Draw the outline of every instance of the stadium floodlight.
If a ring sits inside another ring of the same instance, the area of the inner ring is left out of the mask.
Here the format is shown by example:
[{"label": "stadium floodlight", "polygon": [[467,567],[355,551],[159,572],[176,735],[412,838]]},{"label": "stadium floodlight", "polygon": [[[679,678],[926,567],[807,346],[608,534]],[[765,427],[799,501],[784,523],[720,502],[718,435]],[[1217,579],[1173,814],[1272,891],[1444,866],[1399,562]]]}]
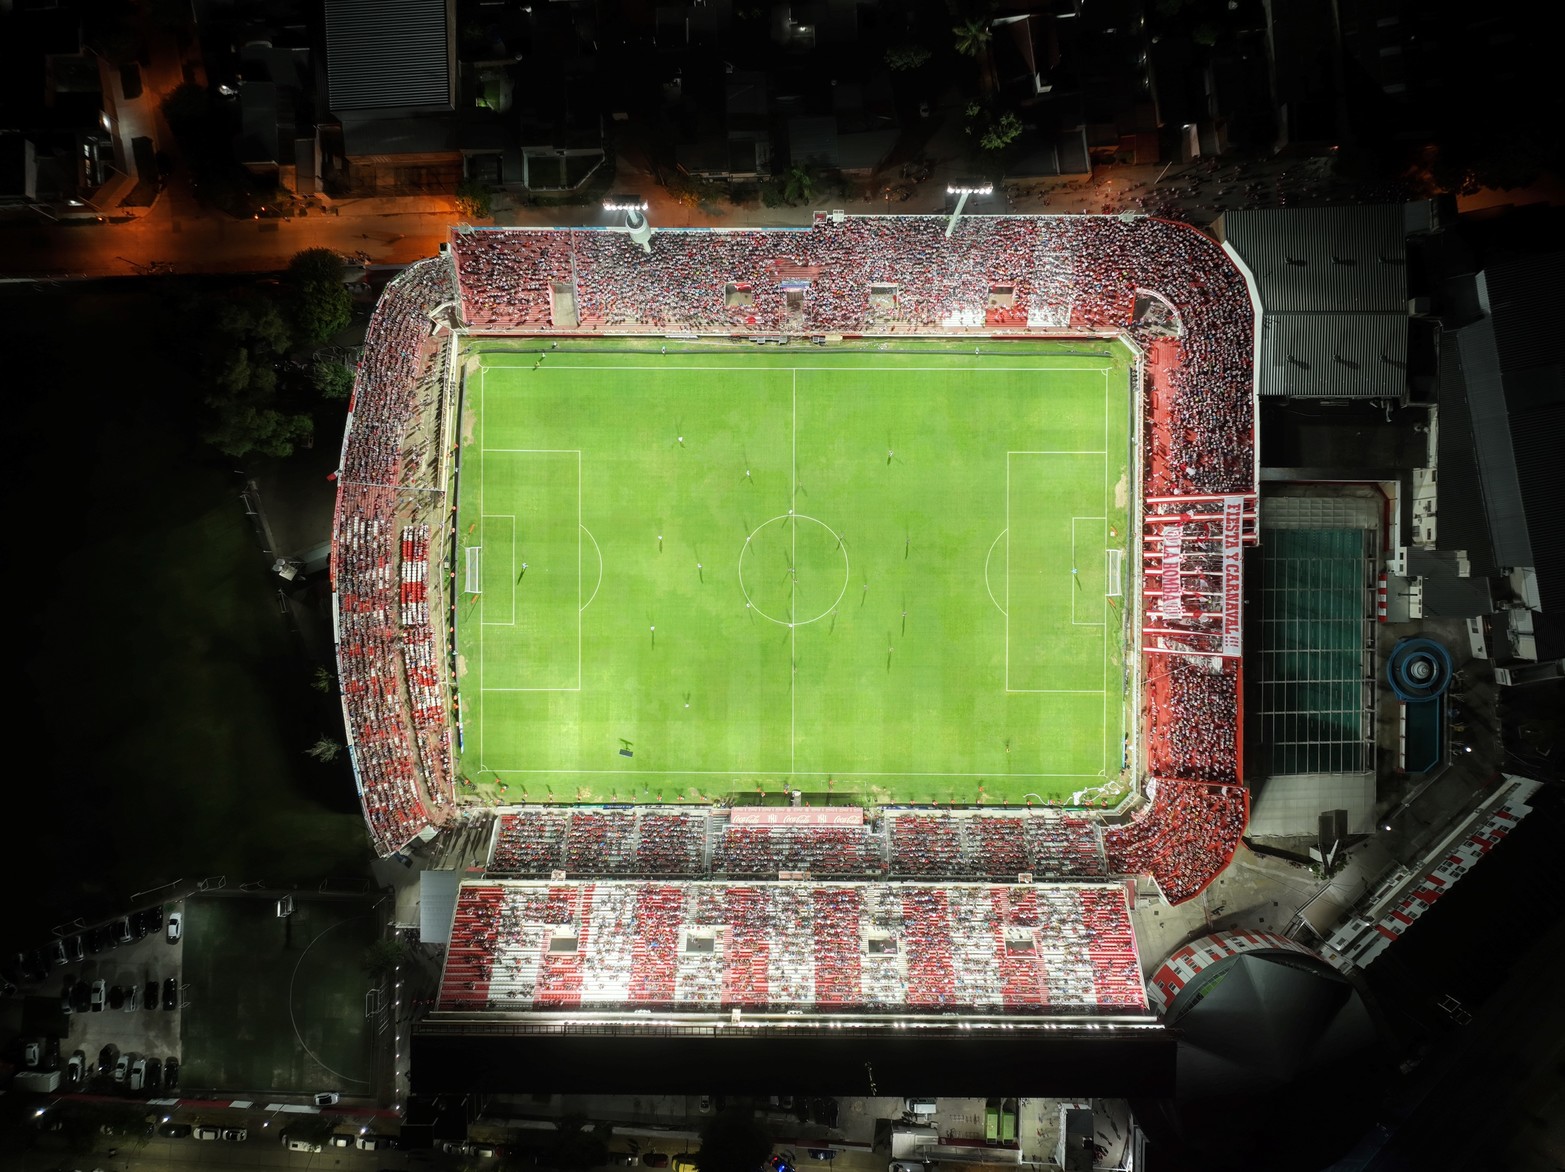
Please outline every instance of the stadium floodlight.
[{"label": "stadium floodlight", "polygon": [[984,181],[950,183],[946,189],[947,195],[957,195],[959,198],[947,225],[945,236],[949,239],[969,197],[974,195],[987,196],[993,194],[993,184]]},{"label": "stadium floodlight", "polygon": [[623,194],[612,194],[604,197],[602,201],[602,209],[606,212],[630,212],[635,211],[644,213],[650,208],[646,198],[637,195]]}]

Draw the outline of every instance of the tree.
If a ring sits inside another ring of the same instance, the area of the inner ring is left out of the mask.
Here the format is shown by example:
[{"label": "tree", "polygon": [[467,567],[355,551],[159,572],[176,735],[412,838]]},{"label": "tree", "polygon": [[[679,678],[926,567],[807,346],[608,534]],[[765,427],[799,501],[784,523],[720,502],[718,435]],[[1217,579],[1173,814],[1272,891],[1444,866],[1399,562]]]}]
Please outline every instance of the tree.
[{"label": "tree", "polygon": [[377,978],[389,975],[399,966],[405,963],[411,955],[411,949],[406,940],[400,935],[379,937],[364,949],[361,960],[362,966],[371,977]]},{"label": "tree", "polygon": [[748,1108],[729,1108],[711,1117],[702,1130],[698,1161],[701,1172],[752,1172],[766,1164],[771,1152],[773,1140],[765,1121]]},{"label": "tree", "polygon": [[813,200],[815,191],[815,179],[810,169],[805,164],[795,163],[791,167],[785,179],[783,197],[790,205],[803,202],[807,203]]},{"label": "tree", "polygon": [[920,44],[910,43],[891,47],[887,50],[884,57],[887,67],[894,71],[911,71],[920,68],[932,58],[932,51]]},{"label": "tree", "polygon": [[351,318],[351,298],[344,283],[346,267],[341,257],[327,247],[302,250],[291,259],[285,274],[285,280],[290,289],[294,321],[301,341],[307,344],[319,344],[347,326]]},{"label": "tree", "polygon": [[463,179],[457,188],[456,203],[458,212],[466,219],[489,218],[492,214],[492,197],[487,185],[472,179]]},{"label": "tree", "polygon": [[323,735],[309,748],[305,750],[305,754],[324,764],[334,762],[346,748],[342,743],[332,738]]},{"label": "tree", "polygon": [[992,121],[979,137],[979,144],[983,150],[993,152],[1001,151],[1010,145],[1022,133],[1022,125],[1016,114],[1007,110],[997,121]]},{"label": "tree", "polygon": [[311,383],[318,394],[325,400],[340,400],[348,398],[352,391],[354,376],[354,370],[339,362],[317,359],[311,369]]},{"label": "tree", "polygon": [[992,32],[989,21],[981,16],[972,16],[952,28],[957,52],[965,56],[976,58],[987,52],[992,38]]},{"label": "tree", "polygon": [[312,689],[324,694],[330,694],[336,682],[336,678],[333,672],[325,666],[317,665],[312,675],[311,684]]},{"label": "tree", "polygon": [[176,135],[182,136],[199,127],[205,120],[208,110],[208,92],[205,87],[193,82],[184,82],[166,95],[160,103],[161,110]]},{"label": "tree", "polygon": [[613,1128],[606,1125],[596,1125],[589,1130],[586,1126],[586,1119],[579,1115],[566,1115],[559,1120],[549,1153],[551,1166],[571,1172],[598,1166],[606,1162],[608,1155],[607,1139]]}]

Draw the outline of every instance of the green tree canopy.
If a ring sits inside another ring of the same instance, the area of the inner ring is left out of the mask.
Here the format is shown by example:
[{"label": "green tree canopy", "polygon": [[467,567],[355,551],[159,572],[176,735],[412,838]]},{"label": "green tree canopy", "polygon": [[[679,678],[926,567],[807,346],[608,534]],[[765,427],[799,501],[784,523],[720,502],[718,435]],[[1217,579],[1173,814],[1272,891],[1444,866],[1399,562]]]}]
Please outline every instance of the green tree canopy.
[{"label": "green tree canopy", "polygon": [[952,28],[956,50],[963,55],[976,58],[986,51],[992,38],[992,31],[988,18],[980,16],[971,16]]},{"label": "green tree canopy", "polygon": [[312,385],[321,398],[328,400],[340,400],[348,398],[352,390],[354,375],[354,370],[340,362],[318,359],[311,367],[310,377]]},{"label": "green tree canopy", "polygon": [[891,47],[885,52],[884,59],[886,64],[892,71],[909,71],[917,69],[928,63],[932,56],[932,51],[923,45],[911,43]]},{"label": "green tree canopy", "polygon": [[319,344],[346,327],[351,319],[351,298],[344,283],[346,267],[340,256],[327,248],[313,248],[300,251],[291,259],[285,274],[285,280],[290,289],[294,321],[300,340],[307,344]]},{"label": "green tree canopy", "polygon": [[803,164],[794,163],[785,177],[784,198],[789,204],[810,202],[814,198],[815,188],[815,180],[810,168]]}]

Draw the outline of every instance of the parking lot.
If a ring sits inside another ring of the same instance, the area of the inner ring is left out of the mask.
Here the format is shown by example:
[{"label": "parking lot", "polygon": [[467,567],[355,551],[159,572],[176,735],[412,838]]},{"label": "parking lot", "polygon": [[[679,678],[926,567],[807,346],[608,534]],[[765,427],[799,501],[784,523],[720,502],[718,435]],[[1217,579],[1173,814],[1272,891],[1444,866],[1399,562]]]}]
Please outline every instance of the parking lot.
[{"label": "parking lot", "polygon": [[[155,1058],[165,1068],[170,1057],[180,1057],[182,986],[180,975],[183,939],[170,943],[168,925],[170,915],[183,916],[183,902],[172,902],[141,926],[142,938],[114,944],[112,927],[99,952],[55,968],[43,984],[43,991],[57,990],[62,999],[74,998],[75,1011],[62,1015],[61,1060],[69,1078],[69,1064],[74,1051],[82,1051],[86,1066],[80,1089],[132,1093],[128,1080],[136,1058]],[[109,1059],[128,1056],[123,1081],[115,1082],[113,1060],[102,1074],[97,1068],[107,1046]],[[161,1085],[142,1087],[139,1093],[151,1096],[161,1092]]]}]

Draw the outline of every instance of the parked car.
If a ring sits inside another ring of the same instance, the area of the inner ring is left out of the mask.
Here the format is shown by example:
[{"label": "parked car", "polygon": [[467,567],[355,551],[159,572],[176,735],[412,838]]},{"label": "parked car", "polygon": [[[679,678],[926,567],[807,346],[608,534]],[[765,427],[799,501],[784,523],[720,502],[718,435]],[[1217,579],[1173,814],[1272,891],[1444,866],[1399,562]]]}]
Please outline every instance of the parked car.
[{"label": "parked car", "polygon": [[313,1095],[313,1101],[315,1106],[320,1107],[339,1104],[340,1098],[340,1094],[336,1092],[318,1092]]},{"label": "parked car", "polygon": [[159,1005],[158,984],[156,979],[149,979],[144,986],[142,996],[142,1003],[145,1009],[156,1011]]},{"label": "parked car", "polygon": [[44,978],[48,970],[48,962],[44,953],[38,949],[33,949],[21,954],[21,962],[22,972],[29,981],[38,981]]},{"label": "parked car", "polygon": [[60,999],[60,1012],[67,1015],[74,1012],[74,1004],[72,996],[73,982],[68,975],[63,984]]},{"label": "parked car", "polygon": [[128,1079],[129,1090],[136,1092],[143,1090],[146,1081],[147,1065],[146,1058],[136,1060],[130,1065]]},{"label": "parked car", "polygon": [[618,1166],[634,1166],[638,1161],[638,1157],[633,1153],[617,1153],[610,1153],[609,1161],[611,1165]]},{"label": "parked car", "polygon": [[108,1005],[110,1009],[121,1010],[124,1005],[125,993],[124,988],[118,985],[114,985],[109,988],[108,995]]},{"label": "parked car", "polygon": [[164,907],[160,904],[143,911],[144,919],[148,932],[154,934],[164,930]]},{"label": "parked car", "polygon": [[224,1129],[222,1137],[225,1141],[236,1142],[242,1142],[247,1140],[248,1134],[247,1129]]},{"label": "parked car", "polygon": [[318,1153],[322,1151],[322,1144],[301,1140],[290,1140],[284,1135],[283,1139],[289,1151],[312,1153]]},{"label": "parked car", "polygon": [[123,1011],[130,1012],[139,1009],[141,1004],[139,987],[133,984],[124,988]]},{"label": "parked car", "polygon": [[83,980],[77,980],[71,988],[71,997],[73,1009],[77,1012],[86,1012],[90,1009],[91,997],[89,984]]},{"label": "parked car", "polygon": [[65,941],[66,952],[73,962],[80,963],[85,960],[86,951],[82,935],[76,933]]},{"label": "parked car", "polygon": [[219,1128],[207,1126],[201,1126],[194,1130],[194,1138],[198,1140],[216,1140],[220,1138],[221,1133]]},{"label": "parked car", "polygon": [[830,1161],[834,1159],[836,1152],[832,1149],[808,1149],[808,1155],[811,1160],[820,1161]]},{"label": "parked car", "polygon": [[177,1009],[179,1005],[179,986],[177,978],[171,976],[164,981],[163,990],[163,1009],[171,1011]]},{"label": "parked car", "polygon": [[127,918],[133,940],[138,941],[144,938],[148,932],[147,912],[143,911],[136,911]]},{"label": "parked car", "polygon": [[113,922],[110,927],[111,937],[115,945],[133,942],[135,938],[128,918],[122,918]]},{"label": "parked car", "polygon": [[40,1065],[42,1054],[42,1047],[38,1041],[29,1041],[24,1044],[24,1063],[27,1067],[35,1068]]},{"label": "parked car", "polygon": [[161,1061],[156,1058],[147,1058],[146,1063],[145,1081],[144,1086],[147,1091],[154,1093],[160,1090],[163,1070]]},{"label": "parked car", "polygon": [[644,1165],[650,1167],[667,1167],[669,1163],[669,1156],[665,1153],[648,1152],[643,1154],[641,1158]]},{"label": "parked car", "polygon": [[120,1056],[118,1048],[115,1044],[109,1043],[102,1047],[98,1058],[97,1071],[98,1075],[107,1075],[112,1072]]},{"label": "parked car", "polygon": [[342,1134],[333,1134],[330,1138],[330,1143],[332,1147],[341,1148],[348,1148],[353,1146],[354,1138],[352,1135]]},{"label": "parked car", "polygon": [[495,1158],[498,1154],[498,1149],[492,1145],[480,1144],[474,1146],[472,1150],[473,1155],[480,1158]]},{"label": "parked car", "polygon": [[63,966],[70,962],[63,940],[56,938],[49,947],[49,957],[52,963],[57,966]]},{"label": "parked car", "polygon": [[103,1010],[107,994],[107,982],[101,978],[93,982],[90,992],[90,1009],[94,1012],[99,1012]]},{"label": "parked car", "polygon": [[372,1134],[362,1134],[356,1137],[356,1147],[362,1151],[374,1151],[388,1149],[393,1146],[392,1141],[389,1137],[385,1137]]},{"label": "parked car", "polygon": [[115,1083],[124,1084],[127,1080],[134,1058],[133,1054],[120,1054],[113,1070],[113,1079]]},{"label": "parked car", "polygon": [[110,941],[105,927],[100,926],[89,929],[86,935],[86,947],[89,954],[95,955],[100,953],[110,946]]},{"label": "parked car", "polygon": [[181,911],[174,911],[169,914],[167,918],[166,934],[167,940],[170,944],[178,942],[182,934],[183,915]]},{"label": "parked car", "polygon": [[925,1172],[926,1165],[921,1162],[897,1161],[891,1161],[888,1166],[888,1172]]},{"label": "parked car", "polygon": [[163,1074],[164,1088],[169,1091],[177,1090],[179,1083],[180,1064],[177,1057],[169,1056],[165,1061]]},{"label": "parked car", "polygon": [[185,1138],[191,1136],[193,1129],[191,1125],[171,1122],[162,1124],[158,1129],[158,1134],[168,1138]]},{"label": "parked car", "polygon": [[85,1052],[79,1049],[74,1051],[66,1066],[66,1083],[71,1087],[79,1087],[87,1075],[87,1062]]}]

